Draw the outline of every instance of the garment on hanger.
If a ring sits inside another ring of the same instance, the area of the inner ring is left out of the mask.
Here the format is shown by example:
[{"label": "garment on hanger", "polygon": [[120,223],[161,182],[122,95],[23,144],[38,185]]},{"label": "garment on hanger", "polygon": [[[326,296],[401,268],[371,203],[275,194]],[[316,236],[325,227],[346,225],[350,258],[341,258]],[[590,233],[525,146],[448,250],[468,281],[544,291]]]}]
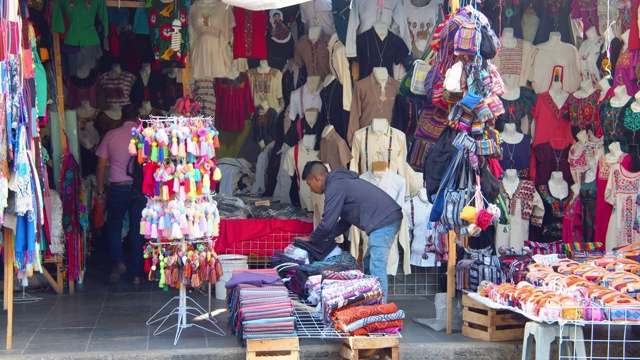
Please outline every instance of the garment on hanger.
[{"label": "garment on hanger", "polygon": [[496,130],[503,132],[505,123],[514,123],[516,126],[516,131],[523,132],[521,122],[524,117],[528,115],[537,103],[537,97],[534,91],[528,87],[520,86],[520,95],[517,99],[511,100],[500,97],[504,107],[505,111],[503,114],[499,115],[495,126]]},{"label": "garment on hanger", "polygon": [[300,203],[302,208],[308,211],[312,211],[313,203],[311,197],[312,197],[312,193],[308,184],[301,178],[305,165],[310,161],[318,161],[319,150],[314,150],[313,144],[309,147],[305,147],[302,143],[295,144],[295,146],[288,150],[282,168],[288,172],[289,176],[294,176],[295,174],[298,183],[300,198]]},{"label": "garment on hanger", "polygon": [[531,238],[529,237],[530,226],[538,227],[542,226],[542,221],[545,211],[544,205],[540,196],[536,190],[533,182],[521,178],[515,191],[512,195],[508,194],[504,187],[503,180],[500,180],[501,192],[505,197],[507,201],[510,221],[509,223],[510,231],[505,232],[506,225],[497,224],[495,248],[505,245],[509,247],[513,247],[517,250],[521,249],[524,245],[524,241]]},{"label": "garment on hanger", "polygon": [[277,116],[277,112],[273,108],[269,108],[264,114],[260,114],[258,110],[254,112],[252,121],[253,125],[253,141],[256,143],[263,141],[265,145],[269,144],[275,140],[275,131]]},{"label": "garment on hanger", "polygon": [[407,221],[409,233],[409,241],[411,249],[410,263],[414,266],[425,267],[431,267],[435,266],[435,254],[431,253],[428,259],[423,259],[422,255],[427,244],[426,239],[432,236],[433,230],[428,228],[429,216],[432,209],[432,205],[427,199],[423,200],[420,196],[416,196],[404,202],[403,209]]},{"label": "garment on hanger", "polygon": [[[573,45],[566,43],[563,36],[561,43],[555,46],[550,46],[543,44],[538,45],[538,52],[536,56],[531,75],[529,80],[533,83],[534,89],[538,94],[549,90],[553,79],[554,69],[561,68],[562,72],[562,78],[563,90],[570,93],[574,92],[579,88],[580,82],[580,68],[578,51]],[[551,1],[569,1],[567,0],[548,0]],[[549,37],[544,38],[546,42]]]},{"label": "garment on hanger", "polygon": [[580,143],[575,143],[577,144],[572,145],[569,151],[569,156],[568,158],[570,169],[574,183],[578,183],[581,182],[582,175],[587,171],[588,167],[588,162],[585,145],[577,146]]},{"label": "garment on hanger", "polygon": [[388,32],[382,40],[373,27],[372,28],[359,34],[356,39],[358,55],[355,60],[359,63],[359,79],[363,79],[372,74],[373,68],[378,67],[385,67],[390,75],[394,73],[393,68],[394,64],[398,65],[409,55],[409,49],[403,40],[392,32]]},{"label": "garment on hanger", "polygon": [[611,168],[605,191],[604,189],[606,203],[613,205],[613,209],[606,236],[606,248],[608,252],[615,247],[627,245],[635,242],[640,241],[639,225],[636,217],[637,201],[636,201],[640,187],[640,172],[630,172],[619,164],[614,164]]},{"label": "garment on hanger", "polygon": [[595,242],[596,214],[596,200],[597,190],[596,181],[584,182],[584,174],[582,180],[582,184],[580,188],[580,196],[582,208],[581,214],[582,216],[582,242]]},{"label": "garment on hanger", "polygon": [[424,102],[420,100],[408,97],[399,94],[396,95],[391,122],[391,126],[395,128],[400,129],[407,135],[407,145],[410,149],[414,139],[414,135],[420,114],[420,109],[422,109]]},{"label": "garment on hanger", "polygon": [[388,167],[392,172],[404,175],[407,151],[405,134],[401,131],[390,127],[384,132],[380,133],[368,126],[357,131],[353,136],[352,149],[353,159],[350,164],[350,170],[354,171],[361,174],[371,169],[373,162],[380,161],[387,162]]},{"label": "garment on hanger", "polygon": [[131,73],[123,70],[116,79],[109,74],[111,73],[104,73],[100,75],[100,84],[105,93],[106,101],[107,105],[117,105],[121,107],[130,103],[131,103],[130,96],[133,85],[137,78]]},{"label": "garment on hanger", "polygon": [[233,46],[233,54],[234,58],[263,59],[267,59],[267,34],[266,29],[270,19],[267,13],[263,11],[252,11],[237,7],[233,7],[233,13],[236,25],[233,30],[234,37]]},{"label": "garment on hanger", "polygon": [[403,0],[403,4],[407,17],[406,21],[411,39],[411,44],[412,50],[416,50],[420,53],[416,57],[421,57],[422,53],[419,49],[416,49],[416,41],[420,39],[426,40],[427,44],[431,44],[432,36],[437,25],[440,12],[441,0],[430,0],[426,2],[426,5],[420,6],[413,5],[411,0]]},{"label": "garment on hanger", "polygon": [[307,76],[320,76],[321,80],[325,78],[330,73],[329,64],[330,59],[329,55],[328,44],[330,36],[323,32],[322,31],[319,38],[314,42],[307,36],[301,37],[295,47],[294,63],[300,68],[305,67],[307,72]]},{"label": "garment on hanger", "polygon": [[65,100],[65,107],[69,109],[74,109],[80,106],[81,102],[84,100],[88,100],[93,108],[97,108],[99,105],[100,89],[100,82],[98,81],[99,75],[97,70],[91,70],[89,74],[86,78],[79,78],[76,76],[65,77],[64,80],[66,89]]},{"label": "garment on hanger", "polygon": [[289,118],[293,121],[300,117],[304,117],[305,110],[315,109],[319,111],[322,107],[321,88],[321,83],[316,94],[314,94],[309,88],[307,84],[291,92],[289,112]]},{"label": "garment on hanger", "polygon": [[533,0],[487,0],[483,6],[484,13],[486,14],[492,25],[492,28],[497,35],[501,35],[503,28],[513,28],[514,32],[513,33],[515,38],[523,39],[522,20],[524,12],[531,4]]},{"label": "garment on hanger", "polygon": [[640,40],[639,17],[638,13],[640,6],[640,0],[633,0],[631,7],[631,14],[630,31],[629,42],[628,46],[631,51],[640,49]]},{"label": "garment on hanger", "polygon": [[351,68],[346,56],[344,45],[339,41],[336,34],[333,34],[329,40],[328,45],[330,64],[330,72],[336,77],[343,88],[341,105],[345,111],[349,111],[350,109],[352,98],[352,80],[350,68]]},{"label": "garment on hanger", "polygon": [[200,103],[200,113],[205,116],[210,117],[215,116],[216,105],[215,88],[215,81],[214,77],[209,79],[194,79],[191,88],[193,93],[194,99]]},{"label": "garment on hanger", "polygon": [[245,119],[255,111],[254,103],[251,97],[251,85],[248,77],[246,73],[240,73],[236,79],[220,78],[216,79],[215,93],[216,95],[216,118],[218,125],[218,130],[235,131],[242,131],[245,127]]},{"label": "garment on hanger", "polygon": [[570,188],[568,195],[562,199],[557,198],[551,194],[548,183],[545,183],[537,186],[538,193],[539,193],[543,203],[545,211],[542,222],[542,226],[538,230],[539,235],[535,240],[536,242],[547,243],[554,242],[562,239],[562,229],[563,215],[570,203],[573,196],[573,192]]},{"label": "garment on hanger", "polygon": [[628,152],[628,145],[632,140],[633,133],[625,128],[623,119],[625,111],[635,99],[630,98],[628,102],[621,107],[615,107],[611,105],[611,100],[608,99],[601,103],[599,109],[599,114],[600,124],[604,133],[604,137],[605,153],[609,152],[608,146],[614,142],[619,142],[623,152]]},{"label": "garment on hanger", "polygon": [[354,92],[349,119],[349,123],[346,141],[351,144],[354,132],[369,125],[370,125],[373,118],[379,118],[392,119],[394,106],[399,82],[389,76],[383,90],[379,81],[373,74],[357,82],[354,87]]},{"label": "garment on hanger", "polygon": [[[599,67],[598,66],[600,62],[598,60],[602,54],[601,50],[604,43],[601,37],[594,39],[587,39],[581,44],[578,54],[579,52],[580,71],[581,81],[591,80],[594,85],[601,79]],[[582,1],[576,1],[576,3],[580,3]]]},{"label": "garment on hanger", "polygon": [[583,218],[582,210],[583,208],[580,196],[578,193],[573,199],[565,210],[563,215],[562,230],[562,239],[564,244],[582,243],[583,237],[583,226],[582,222]]},{"label": "garment on hanger", "polygon": [[621,85],[626,85],[627,95],[633,96],[640,90],[640,86],[638,85],[638,81],[635,74],[635,69],[638,62],[638,51],[632,51],[628,48],[622,51],[617,60],[614,74],[612,87],[615,88]]},{"label": "garment on hanger", "polygon": [[420,172],[424,172],[424,162],[435,146],[444,130],[448,124],[448,111],[444,109],[425,103],[424,108],[421,112],[416,127],[408,161],[409,165],[416,171]]},{"label": "garment on hanger", "polygon": [[529,177],[531,138],[529,135],[524,135],[521,141],[515,144],[510,144],[503,140],[500,146],[502,150],[502,157],[499,162],[502,169],[515,169],[518,173],[519,179],[528,179]]},{"label": "garment on hanger", "polygon": [[586,130],[589,128],[593,128],[594,124],[598,124],[598,107],[597,107],[600,96],[600,90],[597,89],[585,98],[578,98],[573,95],[575,94],[570,94],[566,101],[569,105],[569,118],[572,126],[581,130]]},{"label": "garment on hanger", "polygon": [[191,62],[190,66],[191,74],[194,79],[204,79],[222,77],[227,75],[231,66],[231,60],[228,55],[227,46],[232,36],[232,30],[236,25],[235,18],[230,7],[221,1],[212,6],[205,5],[200,2],[195,2],[191,7],[190,13],[189,30],[191,37],[190,50],[189,57]]},{"label": "garment on hanger", "polygon": [[299,36],[294,36],[293,32],[295,31],[297,35],[303,33],[298,31],[298,25],[300,21],[300,9],[299,4],[278,9],[269,10],[268,14],[269,18],[267,24],[267,50],[268,58],[276,58],[285,60],[292,59],[294,55],[295,40]]},{"label": "garment on hanger", "polygon": [[334,170],[340,167],[346,167],[353,157],[344,139],[340,137],[334,128],[329,131],[320,141],[320,146],[319,159],[324,163],[328,163],[331,169]]},{"label": "garment on hanger", "polygon": [[[598,24],[599,34],[604,35],[609,27],[613,27],[611,23],[619,18],[619,12],[617,6],[615,6],[607,0],[598,0],[597,12],[598,20]],[[618,35],[621,34],[618,30],[614,32]],[[619,24],[612,24],[614,25],[619,29]]]},{"label": "garment on hanger", "polygon": [[75,0],[60,0],[53,3],[53,12],[51,20],[51,28],[53,31],[64,35],[64,44],[66,45],[87,47],[101,44],[100,39],[94,23],[97,16],[104,27],[103,34],[105,37],[109,35],[107,25],[109,24],[107,12],[106,1],[102,0],[85,1],[75,6]]},{"label": "garment on hanger", "polygon": [[563,173],[564,180],[570,185],[574,183],[569,163],[569,159],[570,145],[567,144],[565,148],[557,149],[553,148],[549,142],[534,146],[533,151],[536,161],[531,170],[531,174],[535,184],[544,184],[548,182],[551,177],[552,172],[559,171]]},{"label": "garment on hanger", "polygon": [[341,138],[346,139],[349,120],[349,112],[344,110],[343,103],[343,92],[344,88],[337,79],[335,79],[321,90],[322,107],[320,117],[325,122],[334,126],[336,131]]},{"label": "garment on hanger", "polygon": [[113,119],[107,115],[103,110],[96,116],[94,121],[94,125],[96,129],[100,134],[101,140],[105,136],[108,131],[118,128],[122,125],[122,119]]},{"label": "garment on hanger", "polygon": [[346,43],[347,34],[351,8],[351,0],[331,0],[333,13],[334,24],[337,36],[342,44]]},{"label": "garment on hanger", "polygon": [[599,21],[597,14],[598,0],[579,0],[573,2],[571,6],[571,13],[570,15],[571,19],[579,19],[582,23],[583,34],[577,34],[583,38],[586,38],[586,31],[593,26],[596,28],[596,31],[599,31]]},{"label": "garment on hanger", "polygon": [[610,219],[611,217],[613,206],[605,200],[605,191],[607,187],[609,176],[613,165],[620,164],[626,169],[628,169],[631,163],[631,157],[624,153],[620,157],[614,160],[614,162],[608,162],[606,156],[602,156],[598,161],[596,181],[596,209],[595,232],[595,241],[605,243]]},{"label": "garment on hanger", "polygon": [[131,103],[135,104],[136,106],[140,107],[144,101],[151,101],[151,96],[152,90],[149,86],[150,81],[149,80],[151,76],[150,73],[146,85],[140,73],[133,75],[136,77],[135,81],[132,86],[130,98],[131,98]]},{"label": "garment on hanger", "polygon": [[[188,25],[194,23],[189,18],[190,9],[193,9],[188,0],[176,0],[170,3],[162,0],[151,0],[150,4],[147,8],[152,44],[157,59],[164,64],[165,67],[170,67],[185,68],[188,49],[189,39],[190,33],[197,33],[198,31],[189,31]],[[197,24],[200,12],[196,12],[193,19]],[[200,4],[197,2],[192,6],[197,8]],[[193,57],[193,52],[188,55]]]},{"label": "garment on hanger", "polygon": [[550,33],[555,31],[560,32],[562,42],[574,45],[569,18],[570,17],[572,0],[543,0],[541,1],[534,1],[533,6],[540,21],[535,39],[533,43],[535,45],[541,44],[547,41]]},{"label": "garment on hanger", "polygon": [[312,0],[300,4],[301,19],[307,29],[318,26],[322,27],[323,32],[330,35],[336,32],[333,17],[331,0]]},{"label": "garment on hanger", "polygon": [[271,67],[267,73],[259,73],[258,68],[248,69],[247,74],[249,77],[251,85],[251,93],[254,100],[254,105],[257,106],[264,101],[266,101],[272,109],[280,109],[280,100],[283,96],[282,89],[282,73],[277,69]]}]

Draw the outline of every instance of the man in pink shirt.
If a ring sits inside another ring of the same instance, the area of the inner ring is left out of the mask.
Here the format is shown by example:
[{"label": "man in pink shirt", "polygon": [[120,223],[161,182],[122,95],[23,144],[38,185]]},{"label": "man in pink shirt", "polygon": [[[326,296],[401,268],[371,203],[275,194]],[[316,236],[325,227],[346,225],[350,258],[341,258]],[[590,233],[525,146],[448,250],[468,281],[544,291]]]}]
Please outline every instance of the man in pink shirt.
[{"label": "man in pink shirt", "polygon": [[143,252],[144,238],[140,233],[140,224],[141,214],[146,204],[146,199],[141,190],[133,186],[133,178],[127,175],[132,173],[132,169],[127,169],[133,164],[131,156],[128,151],[128,146],[131,139],[131,128],[139,126],[139,113],[137,107],[131,103],[122,108],[123,125],[108,132],[102,140],[96,153],[98,160],[96,171],[99,201],[105,202],[104,185],[105,170],[108,162],[110,166],[109,179],[109,193],[106,197],[106,205],[107,215],[106,226],[109,250],[114,264],[114,268],[109,278],[109,282],[114,283],[119,281],[121,276],[126,272],[125,261],[122,248],[122,229],[125,213],[129,213],[129,231],[128,235],[131,242],[131,276],[134,284],[140,284],[143,280]]}]

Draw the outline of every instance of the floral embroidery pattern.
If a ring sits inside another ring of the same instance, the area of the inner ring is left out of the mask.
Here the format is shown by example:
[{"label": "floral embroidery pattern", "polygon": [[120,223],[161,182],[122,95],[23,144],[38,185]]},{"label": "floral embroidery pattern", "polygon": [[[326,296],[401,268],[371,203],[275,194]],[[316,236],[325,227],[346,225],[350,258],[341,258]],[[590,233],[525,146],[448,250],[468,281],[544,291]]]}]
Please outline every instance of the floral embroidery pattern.
[{"label": "floral embroidery pattern", "polygon": [[[624,113],[624,109],[630,104],[628,103],[621,107],[613,107],[608,99],[601,105],[600,110],[601,117],[600,120],[601,125],[604,132],[604,139],[606,146],[614,142],[619,142],[623,151],[628,152],[628,138],[625,134],[625,129],[623,125],[622,117]],[[633,98],[628,101],[633,101]]]},{"label": "floral embroidery pattern", "polygon": [[570,119],[572,126],[578,127],[582,130],[584,130],[595,123],[596,119],[596,112],[597,102],[600,96],[600,91],[596,90],[584,99],[576,98],[572,93],[569,97],[567,101],[570,105],[569,112]]},{"label": "floral embroidery pattern", "polygon": [[500,182],[501,187],[501,191],[505,196],[509,204],[509,215],[515,216],[517,200],[521,200],[521,218],[526,221],[530,220],[533,208],[533,204],[535,189],[533,182],[526,180],[520,180],[520,181],[512,197],[509,197],[509,195],[505,190],[502,182]]},{"label": "floral embroidery pattern", "polygon": [[573,196],[573,191],[569,190],[569,195],[563,199],[559,199],[553,196],[550,191],[548,185],[539,185],[538,190],[543,200],[544,201],[551,205],[552,210],[554,217],[562,217],[565,210],[569,204],[570,200]]},{"label": "floral embroidery pattern", "polygon": [[[613,209],[612,216],[618,216],[617,245],[625,245],[634,241],[634,230],[640,233],[640,229],[636,223],[637,221],[636,213],[637,209],[636,204],[636,199],[638,195],[640,180],[640,174],[629,177],[625,176],[619,165],[612,170],[613,185],[612,190],[612,194],[616,200]],[[622,209],[618,208],[620,205]]]}]

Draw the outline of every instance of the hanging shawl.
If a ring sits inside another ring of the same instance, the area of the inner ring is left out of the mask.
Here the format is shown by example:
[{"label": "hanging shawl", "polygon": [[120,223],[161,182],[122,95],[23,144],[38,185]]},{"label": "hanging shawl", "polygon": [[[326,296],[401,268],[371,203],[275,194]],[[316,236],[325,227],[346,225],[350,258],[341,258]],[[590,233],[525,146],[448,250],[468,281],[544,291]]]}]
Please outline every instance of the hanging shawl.
[{"label": "hanging shawl", "polygon": [[86,240],[86,229],[88,224],[88,220],[84,198],[81,186],[79,165],[69,150],[67,145],[67,150],[63,158],[60,184],[62,192],[63,222],[68,264],[68,278],[70,281],[81,280],[85,271],[84,255]]}]

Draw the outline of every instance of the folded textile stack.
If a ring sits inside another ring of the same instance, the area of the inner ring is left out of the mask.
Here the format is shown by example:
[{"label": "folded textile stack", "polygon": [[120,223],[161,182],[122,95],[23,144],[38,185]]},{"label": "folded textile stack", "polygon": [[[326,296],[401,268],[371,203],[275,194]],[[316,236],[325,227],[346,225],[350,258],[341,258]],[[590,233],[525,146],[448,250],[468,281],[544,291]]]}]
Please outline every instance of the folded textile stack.
[{"label": "folded textile stack", "polygon": [[374,276],[366,275],[361,272],[356,270],[339,272],[325,271],[322,273],[323,279],[321,286],[321,296],[322,320],[328,323],[330,320],[330,315],[333,311],[344,308],[358,306],[383,304],[384,299],[380,279]]},{"label": "folded textile stack", "polygon": [[244,339],[270,339],[296,336],[295,331],[295,317],[293,311],[293,305],[287,290],[274,269],[262,269],[257,271],[251,270],[236,270],[226,286],[230,291],[228,298],[229,318],[232,330],[240,343]]},{"label": "folded textile stack", "polygon": [[371,333],[378,333],[397,334],[402,328],[405,315],[403,311],[398,309],[395,303],[388,304],[350,307],[337,310],[331,313],[331,319],[333,320],[335,329],[353,335],[367,335]]}]

